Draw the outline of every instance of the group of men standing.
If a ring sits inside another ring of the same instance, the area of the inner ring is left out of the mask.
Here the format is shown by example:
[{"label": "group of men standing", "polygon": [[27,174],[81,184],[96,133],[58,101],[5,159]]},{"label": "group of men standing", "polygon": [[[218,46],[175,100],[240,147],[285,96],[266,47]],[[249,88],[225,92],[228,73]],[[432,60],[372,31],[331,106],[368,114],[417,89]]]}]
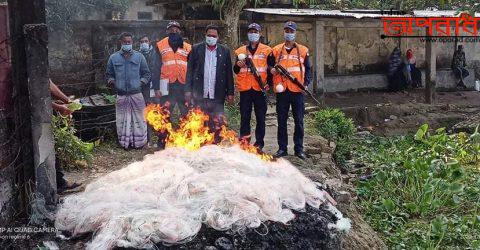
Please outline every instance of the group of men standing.
[{"label": "group of men standing", "polygon": [[[260,42],[262,27],[254,22],[248,26],[248,37],[249,43],[235,50],[236,58],[233,66],[229,48],[218,43],[219,37],[218,27],[208,26],[205,32],[205,41],[192,46],[184,41],[181,35],[181,25],[174,21],[168,24],[167,29],[168,37],[151,46],[148,37],[142,37],[140,53],[132,49],[132,35],[127,33],[121,35],[122,49],[110,56],[106,74],[108,83],[113,86],[117,92],[117,131],[120,144],[125,148],[141,148],[152,138],[152,131],[148,129],[142,113],[147,103],[158,103],[164,106],[168,106],[171,113],[177,105],[181,115],[186,115],[190,108],[199,107],[210,117],[209,126],[214,131],[223,124],[224,105],[226,101],[232,105],[234,101],[234,72],[237,76],[236,87],[240,94],[240,109],[241,117],[240,136],[249,142],[251,131],[250,125],[252,109],[255,113],[256,122],[255,137],[255,146],[262,150],[264,146],[265,126],[265,118],[267,110],[267,102],[264,92],[272,88],[276,95],[276,107],[278,123],[277,135],[279,148],[275,156],[280,157],[288,155],[287,150],[288,141],[287,126],[289,111],[291,106],[295,125],[294,135],[295,155],[305,160],[303,148],[304,126],[304,96],[298,82],[306,86],[311,82],[311,67],[308,48],[296,42],[297,24],[291,21],[284,23],[284,42],[272,48]],[[294,78],[298,80],[297,84],[289,77],[276,70],[276,65],[281,65]],[[158,146],[164,148],[167,134],[160,134]]]}]

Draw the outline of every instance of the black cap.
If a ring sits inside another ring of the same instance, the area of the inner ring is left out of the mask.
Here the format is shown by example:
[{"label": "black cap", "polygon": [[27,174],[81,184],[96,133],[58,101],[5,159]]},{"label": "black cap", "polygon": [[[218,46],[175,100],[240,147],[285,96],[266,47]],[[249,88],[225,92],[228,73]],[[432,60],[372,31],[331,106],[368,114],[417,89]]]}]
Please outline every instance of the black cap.
[{"label": "black cap", "polygon": [[176,21],[172,21],[168,23],[167,28],[168,29],[172,27],[176,27],[180,29],[181,29],[181,28],[180,24]]}]

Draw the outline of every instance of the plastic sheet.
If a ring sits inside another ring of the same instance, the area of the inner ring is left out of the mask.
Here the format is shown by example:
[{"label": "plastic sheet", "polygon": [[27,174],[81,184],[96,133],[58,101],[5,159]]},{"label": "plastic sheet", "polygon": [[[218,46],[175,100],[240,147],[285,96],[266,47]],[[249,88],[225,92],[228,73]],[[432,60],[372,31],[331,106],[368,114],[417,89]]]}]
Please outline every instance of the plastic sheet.
[{"label": "plastic sheet", "polygon": [[181,243],[191,240],[199,231],[203,223],[217,230],[239,230],[258,227],[266,220],[285,223],[295,218],[291,210],[303,210],[307,204],[318,208],[325,200],[323,192],[318,189],[316,184],[304,176],[289,162],[281,159],[275,162],[261,160],[258,156],[244,151],[237,146],[224,148],[212,145],[203,147],[197,151],[189,151],[177,148],[170,148],[145,157],[143,161],[133,163],[126,167],[100,178],[87,186],[85,192],[66,197],[57,212],[55,225],[59,231],[70,231],[73,236],[89,232],[95,232],[92,242],[87,245],[87,249],[109,249],[116,246],[121,247],[150,248],[156,243]]}]

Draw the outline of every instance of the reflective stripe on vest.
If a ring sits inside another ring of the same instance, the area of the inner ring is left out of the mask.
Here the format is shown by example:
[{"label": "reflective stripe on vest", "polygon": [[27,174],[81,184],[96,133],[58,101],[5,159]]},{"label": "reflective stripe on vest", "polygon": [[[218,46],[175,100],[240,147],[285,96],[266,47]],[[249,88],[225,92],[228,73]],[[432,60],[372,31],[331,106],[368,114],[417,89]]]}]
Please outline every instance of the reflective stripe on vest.
[{"label": "reflective stripe on vest", "polygon": [[[184,56],[188,56],[188,52],[181,48],[178,48],[176,53]],[[169,52],[173,52],[173,49],[169,47],[169,48],[162,50],[161,49],[161,54],[163,55]]]},{"label": "reflective stripe on vest", "polygon": [[[258,67],[256,68],[259,73],[262,73],[267,72],[267,67]],[[248,68],[242,68],[241,67],[240,72],[250,72],[250,69]]]},{"label": "reflective stripe on vest", "polygon": [[186,62],[182,60],[171,60],[169,61],[163,62],[164,65],[171,65],[175,64],[187,66],[187,62]]},{"label": "reflective stripe on vest", "polygon": [[288,66],[287,71],[291,73],[294,72],[305,72],[305,67],[301,66],[303,67],[301,68],[297,66],[298,67],[289,67]]},{"label": "reflective stripe on vest", "polygon": [[[282,55],[280,59],[281,60],[297,60],[298,62],[298,56],[296,55]],[[304,57],[300,56],[300,62],[303,63],[304,63]]]}]

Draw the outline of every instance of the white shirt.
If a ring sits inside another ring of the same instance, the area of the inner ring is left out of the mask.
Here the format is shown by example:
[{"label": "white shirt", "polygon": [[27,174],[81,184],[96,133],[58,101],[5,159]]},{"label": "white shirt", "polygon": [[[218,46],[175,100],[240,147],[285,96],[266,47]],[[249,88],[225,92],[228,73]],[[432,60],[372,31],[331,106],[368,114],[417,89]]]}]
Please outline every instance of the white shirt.
[{"label": "white shirt", "polygon": [[214,50],[209,50],[208,45],[206,47],[205,57],[204,70],[204,93],[203,97],[205,98],[214,99],[215,89],[216,78],[217,56],[217,47],[216,45]]}]

